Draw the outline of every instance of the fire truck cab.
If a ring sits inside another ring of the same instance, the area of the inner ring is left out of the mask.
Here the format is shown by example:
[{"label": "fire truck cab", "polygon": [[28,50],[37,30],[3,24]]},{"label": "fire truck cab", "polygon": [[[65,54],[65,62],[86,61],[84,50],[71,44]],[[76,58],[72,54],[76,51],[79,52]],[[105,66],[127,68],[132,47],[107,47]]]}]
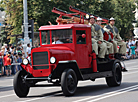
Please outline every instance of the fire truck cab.
[{"label": "fire truck cab", "polygon": [[106,80],[107,85],[111,87],[116,86],[120,86],[122,77],[121,67],[122,68],[121,64],[119,60],[112,60],[108,62],[104,63],[97,62],[95,53],[92,49],[91,32],[91,28],[89,25],[83,24],[61,24],[59,25],[42,26],[39,28],[40,34],[40,47],[31,49],[31,62],[30,62],[26,59],[23,60],[23,63],[21,63],[22,70],[17,72],[14,78],[14,90],[17,96],[20,97],[26,97],[28,93],[31,86],[35,86],[36,83],[40,81],[47,81],[50,83],[54,83],[51,85],[61,85],[62,90],[64,95],[67,96],[74,95],[75,92],[77,88],[77,84],[79,80],[87,80],[89,79],[93,81],[97,78],[105,78]]}]

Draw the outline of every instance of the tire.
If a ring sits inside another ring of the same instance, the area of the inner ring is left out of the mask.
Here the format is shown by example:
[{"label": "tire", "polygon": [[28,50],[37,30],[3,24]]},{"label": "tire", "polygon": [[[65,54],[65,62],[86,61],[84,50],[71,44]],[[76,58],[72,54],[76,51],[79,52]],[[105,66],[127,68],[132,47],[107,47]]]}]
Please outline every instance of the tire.
[{"label": "tire", "polygon": [[23,80],[23,78],[26,74],[26,72],[22,70],[20,71],[19,71],[15,74],[13,83],[14,89],[15,92],[18,97],[26,97],[29,91],[30,87],[29,88]]},{"label": "tire", "polygon": [[70,96],[75,94],[77,88],[77,84],[78,82],[76,74],[73,69],[65,69],[61,76],[61,87],[64,95],[66,96]]},{"label": "tire", "polygon": [[120,86],[121,85],[122,75],[121,69],[122,71],[122,69],[119,63],[115,62],[117,63],[114,63],[112,71],[113,75],[112,77],[106,77],[106,82],[109,87]]}]

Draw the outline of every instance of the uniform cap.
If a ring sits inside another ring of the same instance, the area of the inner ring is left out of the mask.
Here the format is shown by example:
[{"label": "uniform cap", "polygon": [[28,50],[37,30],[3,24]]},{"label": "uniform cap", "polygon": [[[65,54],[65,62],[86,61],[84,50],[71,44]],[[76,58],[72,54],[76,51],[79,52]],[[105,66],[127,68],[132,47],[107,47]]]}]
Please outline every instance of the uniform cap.
[{"label": "uniform cap", "polygon": [[112,16],[109,20],[109,21],[114,20],[115,22],[115,20]]},{"label": "uniform cap", "polygon": [[90,18],[94,18],[93,14],[92,16],[91,14]]},{"label": "uniform cap", "polygon": [[95,18],[92,14],[91,17],[90,15],[88,20],[90,20],[92,18],[96,19]]},{"label": "uniform cap", "polygon": [[96,19],[101,21],[103,19],[99,17],[96,17],[98,18]]}]

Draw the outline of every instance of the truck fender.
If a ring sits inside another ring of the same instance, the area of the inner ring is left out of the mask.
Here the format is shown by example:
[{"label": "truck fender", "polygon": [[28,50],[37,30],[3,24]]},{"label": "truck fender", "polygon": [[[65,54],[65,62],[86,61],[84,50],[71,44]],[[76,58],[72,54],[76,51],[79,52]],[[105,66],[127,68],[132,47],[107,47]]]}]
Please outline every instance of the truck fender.
[{"label": "truck fender", "polygon": [[51,77],[51,79],[53,79],[60,78],[62,73],[65,69],[70,68],[74,70],[76,74],[78,80],[83,80],[82,74],[77,64],[76,60],[71,60],[69,61],[59,61],[57,67],[54,69],[49,77]]},{"label": "truck fender", "polygon": [[[120,60],[116,59],[115,61],[114,59],[114,64],[117,63],[119,64],[122,69],[122,66]],[[113,67],[114,69],[114,66]],[[112,68],[112,70],[113,70],[113,69]]]}]

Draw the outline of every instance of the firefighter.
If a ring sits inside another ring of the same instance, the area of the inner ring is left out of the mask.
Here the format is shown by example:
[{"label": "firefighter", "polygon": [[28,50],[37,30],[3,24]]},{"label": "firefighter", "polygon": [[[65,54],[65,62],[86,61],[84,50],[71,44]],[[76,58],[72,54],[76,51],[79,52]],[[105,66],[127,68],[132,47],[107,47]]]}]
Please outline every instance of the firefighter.
[{"label": "firefighter", "polygon": [[[107,49],[105,57],[107,59],[110,61],[109,54],[113,55],[114,52],[113,45],[112,43],[105,40],[102,40],[106,43]],[[96,25],[97,23],[101,28],[103,34],[105,32],[103,28],[101,27],[102,19],[103,18],[97,17],[96,21]]]},{"label": "firefighter", "polygon": [[[101,30],[99,25],[95,24],[95,20],[94,16],[90,16],[89,19],[89,25],[91,26],[91,30],[92,44],[92,48],[95,52],[98,58],[98,60],[104,62],[105,60],[105,54],[107,50],[106,44],[103,42],[103,34]],[[98,53],[98,47],[100,49]]]},{"label": "firefighter", "polygon": [[[122,58],[120,57],[126,54],[126,44],[122,39],[120,36],[118,29],[114,26],[115,22],[115,20],[112,16],[109,20],[109,24],[104,27],[104,30],[110,33],[112,32],[114,37],[113,38],[113,44],[114,48],[115,58],[120,59],[121,61]],[[119,46],[119,51],[117,47],[117,46]]]}]

